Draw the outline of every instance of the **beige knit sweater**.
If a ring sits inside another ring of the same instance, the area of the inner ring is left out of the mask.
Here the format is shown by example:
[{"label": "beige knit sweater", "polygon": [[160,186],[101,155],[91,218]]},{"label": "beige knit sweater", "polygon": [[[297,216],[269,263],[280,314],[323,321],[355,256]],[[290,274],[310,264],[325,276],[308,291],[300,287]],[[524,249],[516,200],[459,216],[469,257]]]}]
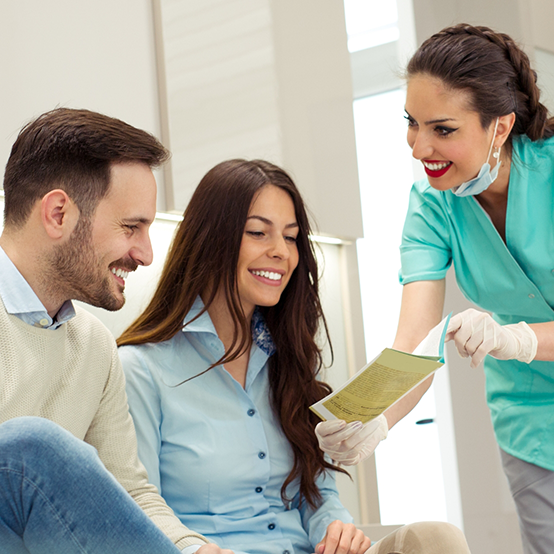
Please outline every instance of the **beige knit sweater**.
[{"label": "beige knit sweater", "polygon": [[206,539],[183,526],[152,485],[148,483],[146,471],[138,459],[134,426],[128,410],[123,373],[113,336],[95,316],[76,306],[77,315],[55,331],[34,327],[7,313],[0,298],[0,422],[24,415],[48,418],[96,448],[102,461],[107,468],[167,536],[180,548],[193,544],[205,544]]}]

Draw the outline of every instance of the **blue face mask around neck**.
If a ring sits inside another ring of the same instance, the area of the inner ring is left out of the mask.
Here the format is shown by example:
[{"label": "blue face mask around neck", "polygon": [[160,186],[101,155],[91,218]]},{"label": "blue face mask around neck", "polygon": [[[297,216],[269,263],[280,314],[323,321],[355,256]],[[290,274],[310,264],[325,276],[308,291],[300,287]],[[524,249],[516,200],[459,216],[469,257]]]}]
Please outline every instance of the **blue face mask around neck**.
[{"label": "blue face mask around neck", "polygon": [[[493,140],[490,147],[486,162],[482,166],[478,175],[474,178],[458,186],[451,189],[454,194],[459,197],[472,196],[480,194],[488,188],[497,178],[501,163],[499,160],[492,171],[488,162],[490,158],[499,121],[499,118],[497,118],[493,135]],[[494,154],[495,159],[499,157],[499,151]]]}]

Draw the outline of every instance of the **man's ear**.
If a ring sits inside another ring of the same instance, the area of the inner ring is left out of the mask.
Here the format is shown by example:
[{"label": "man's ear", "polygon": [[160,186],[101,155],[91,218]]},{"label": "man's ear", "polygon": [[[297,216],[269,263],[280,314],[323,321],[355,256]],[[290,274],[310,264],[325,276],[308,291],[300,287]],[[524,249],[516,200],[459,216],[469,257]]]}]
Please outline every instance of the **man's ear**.
[{"label": "man's ear", "polygon": [[79,211],[77,207],[67,194],[66,192],[60,189],[55,189],[48,192],[41,200],[41,220],[44,228],[49,237],[53,239],[60,239],[70,235],[78,220],[79,216]]}]

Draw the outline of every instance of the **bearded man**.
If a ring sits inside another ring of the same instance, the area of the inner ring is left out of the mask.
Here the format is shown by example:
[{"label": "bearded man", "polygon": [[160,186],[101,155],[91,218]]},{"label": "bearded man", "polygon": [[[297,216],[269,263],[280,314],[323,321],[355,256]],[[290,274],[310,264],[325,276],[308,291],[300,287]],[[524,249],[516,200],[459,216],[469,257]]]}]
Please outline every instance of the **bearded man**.
[{"label": "bearded man", "polygon": [[152,250],[148,232],[156,211],[156,183],[151,169],[163,163],[170,155],[154,136],[116,119],[85,110],[60,108],[44,114],[23,128],[13,146],[4,174],[4,229],[0,239],[0,541],[2,552],[52,554],[93,553],[104,554],[194,552],[205,554],[228,553],[182,525],[148,481],[146,472],[138,459],[134,427],[127,407],[123,375],[113,337],[97,318],[72,304],[75,299],[112,311],[123,307],[126,276],[138,267],[152,262]]}]

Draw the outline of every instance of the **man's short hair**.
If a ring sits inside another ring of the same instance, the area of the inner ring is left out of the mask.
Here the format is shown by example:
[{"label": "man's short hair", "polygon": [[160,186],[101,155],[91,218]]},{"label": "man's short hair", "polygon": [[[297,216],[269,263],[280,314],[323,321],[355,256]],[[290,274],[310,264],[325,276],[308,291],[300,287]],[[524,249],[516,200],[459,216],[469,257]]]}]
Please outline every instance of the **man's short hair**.
[{"label": "man's short hair", "polygon": [[91,217],[99,202],[109,191],[111,165],[118,163],[143,163],[153,168],[162,164],[169,158],[169,152],[153,135],[114,118],[84,109],[58,108],[43,114],[26,125],[20,132],[13,146],[6,166],[3,185],[5,200],[4,225],[20,226],[25,223],[36,201],[52,190],[58,188],[64,190],[75,203],[84,217]]}]

